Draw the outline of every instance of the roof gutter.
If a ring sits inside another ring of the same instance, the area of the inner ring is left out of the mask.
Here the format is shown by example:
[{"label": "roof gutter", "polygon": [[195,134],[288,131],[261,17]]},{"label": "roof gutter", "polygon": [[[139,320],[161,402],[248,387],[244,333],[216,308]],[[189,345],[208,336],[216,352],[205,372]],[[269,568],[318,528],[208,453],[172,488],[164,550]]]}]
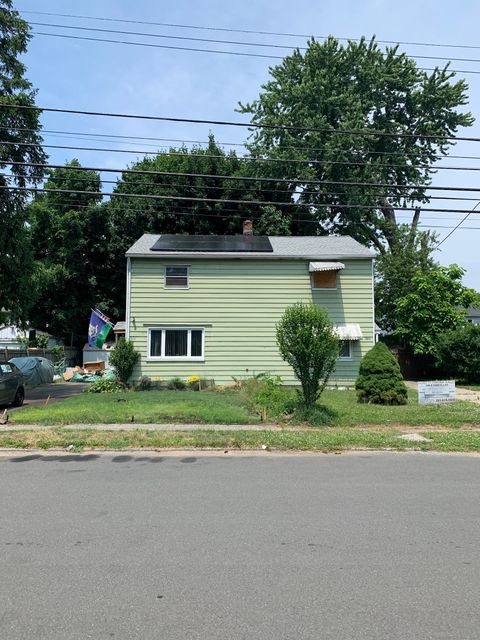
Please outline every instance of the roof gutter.
[{"label": "roof gutter", "polygon": [[368,255],[331,254],[285,255],[244,253],[240,256],[238,253],[230,254],[211,252],[199,252],[181,253],[171,252],[165,253],[161,252],[137,253],[132,253],[128,252],[124,255],[128,258],[172,259],[236,259],[243,260],[248,259],[271,260],[299,260],[310,261],[347,259],[352,260],[372,260],[376,257],[371,251]]}]

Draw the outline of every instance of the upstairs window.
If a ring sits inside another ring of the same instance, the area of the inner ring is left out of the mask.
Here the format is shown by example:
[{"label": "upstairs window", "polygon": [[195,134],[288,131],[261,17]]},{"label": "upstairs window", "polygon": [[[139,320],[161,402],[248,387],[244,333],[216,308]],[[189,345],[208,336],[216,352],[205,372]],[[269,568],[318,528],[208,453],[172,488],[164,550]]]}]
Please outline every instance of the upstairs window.
[{"label": "upstairs window", "polygon": [[312,289],[337,289],[337,271],[333,270],[327,271],[316,271],[311,274],[312,278]]},{"label": "upstairs window", "polygon": [[327,261],[309,262],[309,269],[312,289],[324,290],[333,289],[337,289],[337,275],[339,271],[345,268],[344,264],[340,262]]},{"label": "upstairs window", "polygon": [[189,270],[188,266],[184,265],[166,265],[165,267],[164,288],[181,289],[189,289]]}]

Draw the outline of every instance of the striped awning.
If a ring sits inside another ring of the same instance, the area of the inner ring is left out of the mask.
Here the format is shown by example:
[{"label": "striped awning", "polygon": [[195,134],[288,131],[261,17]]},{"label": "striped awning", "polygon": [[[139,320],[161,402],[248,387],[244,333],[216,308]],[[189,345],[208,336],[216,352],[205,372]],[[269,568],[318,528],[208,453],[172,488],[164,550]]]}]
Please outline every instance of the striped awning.
[{"label": "striped awning", "polygon": [[359,324],[349,323],[345,324],[340,324],[334,325],[333,330],[334,332],[340,340],[351,341],[355,341],[359,340],[363,337],[361,329]]},{"label": "striped awning", "polygon": [[340,262],[329,262],[326,261],[322,262],[309,262],[309,271],[311,272],[326,271],[339,270],[344,268],[346,266]]}]

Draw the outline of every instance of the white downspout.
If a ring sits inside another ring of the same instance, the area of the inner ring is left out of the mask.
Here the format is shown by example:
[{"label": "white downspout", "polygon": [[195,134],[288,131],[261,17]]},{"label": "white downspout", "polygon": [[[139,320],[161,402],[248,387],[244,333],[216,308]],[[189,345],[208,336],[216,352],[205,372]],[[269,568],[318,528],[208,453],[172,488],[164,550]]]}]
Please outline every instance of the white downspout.
[{"label": "white downspout", "polygon": [[372,304],[373,316],[372,320],[373,324],[372,330],[373,328],[373,346],[376,344],[377,340],[376,330],[375,313],[375,306],[374,273],[374,259],[373,257],[371,262],[372,266],[371,268],[372,280]]},{"label": "white downspout", "polygon": [[130,311],[131,299],[131,261],[130,257],[127,257],[127,266],[126,289],[126,340],[130,340],[130,321],[131,315]]}]

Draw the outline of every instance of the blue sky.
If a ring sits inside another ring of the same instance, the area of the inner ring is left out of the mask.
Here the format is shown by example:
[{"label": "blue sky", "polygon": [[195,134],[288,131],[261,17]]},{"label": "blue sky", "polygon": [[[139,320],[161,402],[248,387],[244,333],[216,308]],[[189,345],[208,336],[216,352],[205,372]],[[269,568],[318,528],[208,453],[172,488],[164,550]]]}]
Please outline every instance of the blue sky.
[{"label": "blue sky", "polygon": [[[257,97],[261,84],[267,80],[269,60],[71,40],[37,35],[32,41],[26,59],[29,78],[38,89],[38,105],[99,111],[111,111],[212,119],[242,120],[234,111],[239,100],[244,102]],[[85,0],[81,2],[48,0],[18,0],[15,5],[29,22],[68,24],[176,35],[303,46],[306,38],[237,34],[144,25],[106,23],[31,14],[26,11],[55,12],[183,24],[347,37],[373,36],[386,40],[462,44],[476,44],[480,15],[480,4],[472,0],[462,0],[461,7],[445,0],[395,3],[385,0],[306,1],[260,0],[237,3],[214,0],[180,0],[170,3],[141,0]],[[89,117],[59,114],[43,114],[44,128],[53,130],[196,140],[206,140],[210,129],[221,142],[243,142],[245,130],[235,128]],[[480,254],[480,216],[473,214],[442,246],[437,258],[444,264],[456,262],[467,269],[465,282],[479,290]],[[122,167],[138,158],[139,154],[57,150],[49,152],[52,162],[62,162],[76,156],[85,166]],[[410,54],[480,59],[480,49],[431,48],[409,45],[402,48]],[[445,171],[438,172],[433,184],[479,187],[478,171]],[[464,135],[480,137],[480,75],[464,75],[470,85],[470,109],[478,121]],[[108,146],[120,149],[147,149],[147,143],[131,145],[90,141],[49,134],[44,139],[49,144],[68,144],[82,146]],[[463,217],[455,214],[424,213],[423,224],[452,226]],[[451,154],[480,156],[480,143],[459,143]],[[210,48],[242,50],[246,47],[159,40],[153,42]],[[430,207],[471,208],[477,201],[435,201]],[[452,68],[480,70],[480,62],[452,62]],[[443,164],[480,167],[480,160],[450,160]],[[76,33],[52,27],[31,26],[34,31]],[[123,39],[115,34],[90,34],[96,37]],[[145,37],[123,36],[125,40],[152,41]],[[420,66],[431,67],[434,61],[422,60]],[[450,230],[437,228],[441,239]],[[287,48],[273,52],[278,55],[288,54]],[[473,198],[476,193],[462,193]]]}]

